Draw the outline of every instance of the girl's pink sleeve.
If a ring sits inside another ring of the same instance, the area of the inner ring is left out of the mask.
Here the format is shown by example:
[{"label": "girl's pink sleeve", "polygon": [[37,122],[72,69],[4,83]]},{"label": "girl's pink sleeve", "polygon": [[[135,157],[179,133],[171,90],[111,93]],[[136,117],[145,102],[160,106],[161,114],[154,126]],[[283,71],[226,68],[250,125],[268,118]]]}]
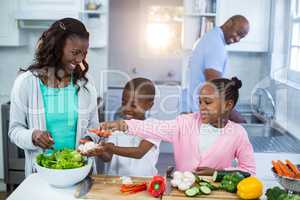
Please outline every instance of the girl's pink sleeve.
[{"label": "girl's pink sleeve", "polygon": [[179,134],[178,118],[177,118],[173,120],[162,120],[150,119],[142,121],[143,120],[137,120],[133,119],[129,120],[125,120],[125,121],[128,126],[128,134],[131,135],[136,135],[146,139],[148,138],[151,139],[157,139],[165,141],[172,143],[174,137]]},{"label": "girl's pink sleeve", "polygon": [[243,132],[241,136],[240,141],[237,145],[238,145],[235,157],[237,158],[238,163],[237,167],[233,168],[227,168],[224,170],[239,170],[248,172],[252,175],[255,175],[256,173],[256,165],[255,161],[253,148],[251,143],[250,142],[246,132],[243,128],[241,131]]}]

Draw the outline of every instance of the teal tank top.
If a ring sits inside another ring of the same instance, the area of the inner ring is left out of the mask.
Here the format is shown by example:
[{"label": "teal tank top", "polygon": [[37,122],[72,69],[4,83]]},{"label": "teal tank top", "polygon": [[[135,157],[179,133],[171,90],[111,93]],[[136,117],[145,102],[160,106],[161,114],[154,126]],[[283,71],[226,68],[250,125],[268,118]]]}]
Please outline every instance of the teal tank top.
[{"label": "teal tank top", "polygon": [[54,150],[58,150],[68,148],[75,149],[76,137],[77,126],[78,116],[78,99],[77,90],[72,81],[69,85],[63,88],[54,88],[48,87],[42,83],[40,79],[40,86],[43,98],[45,112],[46,124],[47,129],[50,133],[54,141]]}]

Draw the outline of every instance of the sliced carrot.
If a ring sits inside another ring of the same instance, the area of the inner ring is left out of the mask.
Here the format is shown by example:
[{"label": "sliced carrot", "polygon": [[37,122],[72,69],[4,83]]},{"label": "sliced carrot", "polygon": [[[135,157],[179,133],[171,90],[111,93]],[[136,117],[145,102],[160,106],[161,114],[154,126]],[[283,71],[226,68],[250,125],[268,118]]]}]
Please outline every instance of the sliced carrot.
[{"label": "sliced carrot", "polygon": [[278,176],[282,176],[283,174],[283,173],[279,165],[276,161],[272,160],[272,164],[274,168],[274,169]]},{"label": "sliced carrot", "polygon": [[292,172],[296,174],[300,174],[300,172],[296,165],[294,165],[291,161],[287,160],[286,161],[287,165],[292,171]]},{"label": "sliced carrot", "polygon": [[282,171],[284,176],[290,177],[294,177],[295,175],[283,162],[279,160],[278,163]]},{"label": "sliced carrot", "polygon": [[147,183],[145,182],[137,184],[132,184],[122,185],[120,191],[123,193],[129,193],[129,194],[138,192],[143,191],[147,189]]},{"label": "sliced carrot", "polygon": [[93,133],[101,137],[108,137],[112,135],[112,132],[108,130],[93,129],[89,129],[89,132]]}]

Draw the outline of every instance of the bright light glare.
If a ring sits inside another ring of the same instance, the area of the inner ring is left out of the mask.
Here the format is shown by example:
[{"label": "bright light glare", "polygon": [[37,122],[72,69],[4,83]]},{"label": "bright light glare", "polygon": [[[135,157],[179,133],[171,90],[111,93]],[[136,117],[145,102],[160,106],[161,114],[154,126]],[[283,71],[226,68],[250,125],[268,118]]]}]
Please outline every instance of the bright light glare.
[{"label": "bright light glare", "polygon": [[171,40],[171,32],[170,28],[167,24],[159,23],[149,23],[147,26],[147,45],[149,48],[163,50],[163,49],[167,49],[170,44]]}]

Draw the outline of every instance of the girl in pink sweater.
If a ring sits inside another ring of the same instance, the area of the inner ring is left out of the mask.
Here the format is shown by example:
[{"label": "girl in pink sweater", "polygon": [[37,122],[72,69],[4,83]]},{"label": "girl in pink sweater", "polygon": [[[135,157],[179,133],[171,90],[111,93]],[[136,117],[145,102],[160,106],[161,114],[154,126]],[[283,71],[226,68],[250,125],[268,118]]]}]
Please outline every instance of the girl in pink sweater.
[{"label": "girl in pink sweater", "polygon": [[[224,78],[212,80],[204,84],[200,91],[199,103],[200,107],[200,112],[189,114],[180,115],[173,120],[149,120],[145,121],[130,119],[132,120],[122,120],[111,122],[106,122],[101,125],[100,130],[118,130],[126,132],[130,135],[137,135],[144,138],[159,139],[172,143],[174,148],[174,154],[176,165],[176,169],[182,171],[196,171],[200,174],[212,174],[214,170],[240,170],[248,172],[254,175],[256,170],[253,149],[246,132],[242,126],[229,120],[229,116],[238,99],[239,93],[239,89],[242,85],[241,81],[234,77],[230,80]],[[232,167],[232,160],[237,160],[237,166]]]}]

